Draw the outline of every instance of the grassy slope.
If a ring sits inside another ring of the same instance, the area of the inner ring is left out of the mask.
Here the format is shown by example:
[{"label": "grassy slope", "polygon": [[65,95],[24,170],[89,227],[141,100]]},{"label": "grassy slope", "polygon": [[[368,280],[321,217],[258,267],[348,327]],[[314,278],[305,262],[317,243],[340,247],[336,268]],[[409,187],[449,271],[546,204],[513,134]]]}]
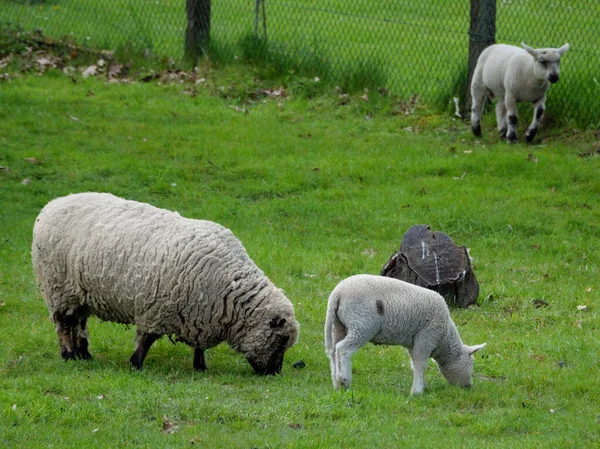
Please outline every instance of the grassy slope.
[{"label": "grassy slope", "polygon": [[[0,165],[11,169],[0,177],[0,446],[38,447],[88,445],[96,447],[172,447],[199,443],[213,447],[504,447],[591,447],[599,444],[598,419],[600,398],[598,321],[599,157],[579,158],[577,152],[591,148],[592,135],[558,135],[537,146],[499,144],[488,122],[485,139],[474,141],[463,123],[438,117],[377,115],[366,121],[361,100],[339,108],[331,96],[309,101],[260,102],[239,113],[235,101],[203,95],[191,99],[178,86],[108,85],[90,79],[75,84],[61,76],[25,77],[0,85]],[[179,211],[185,216],[215,220],[231,228],[270,278],[289,293],[302,326],[300,342],[288,352],[282,377],[254,377],[248,364],[224,345],[208,351],[208,373],[193,373],[191,348],[161,340],[153,347],[143,373],[130,373],[126,364],[132,350],[133,328],[92,320],[90,326],[93,363],[63,363],[58,356],[56,338],[31,272],[29,250],[33,222],[41,206],[56,196],[87,190],[101,190]],[[448,386],[432,365],[426,375],[430,388],[422,397],[409,399],[411,374],[407,356],[400,348],[367,346],[353,357],[354,381],[351,392],[334,392],[321,339],[327,295],[340,279],[358,272],[377,273],[397,246],[407,228],[416,223],[428,223],[470,247],[481,287],[480,308],[451,311],[466,343],[488,342],[488,347],[476,360],[475,387],[468,391]],[[163,414],[180,427],[171,436],[160,432]],[[295,371],[290,365],[301,358],[308,367]],[[550,306],[536,309],[531,301],[546,300]],[[25,161],[29,156],[44,162],[38,166]]]}]

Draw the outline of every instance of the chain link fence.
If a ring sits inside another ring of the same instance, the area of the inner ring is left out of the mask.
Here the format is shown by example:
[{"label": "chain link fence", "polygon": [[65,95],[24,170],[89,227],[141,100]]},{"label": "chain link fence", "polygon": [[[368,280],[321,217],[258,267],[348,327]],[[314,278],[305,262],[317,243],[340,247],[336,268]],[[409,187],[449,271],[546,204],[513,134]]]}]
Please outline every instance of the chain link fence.
[{"label": "chain link fence", "polygon": [[[210,56],[225,61],[268,54],[270,64],[278,64],[284,69],[338,82],[370,80],[393,93],[405,97],[416,95],[424,102],[454,110],[453,97],[465,98],[470,35],[470,3],[465,0],[382,0],[375,2],[367,0],[205,0],[210,6]],[[179,60],[183,58],[188,20],[185,0],[0,0],[0,25],[16,25],[28,31],[41,29],[44,35],[57,39],[66,37],[82,46],[112,50],[128,47]],[[572,47],[562,60],[562,81],[551,87],[548,97],[548,112],[582,126],[600,127],[600,51],[599,47],[600,5],[599,0],[497,0],[496,5],[496,41],[517,45],[524,42],[533,47],[558,47],[568,41]]]}]

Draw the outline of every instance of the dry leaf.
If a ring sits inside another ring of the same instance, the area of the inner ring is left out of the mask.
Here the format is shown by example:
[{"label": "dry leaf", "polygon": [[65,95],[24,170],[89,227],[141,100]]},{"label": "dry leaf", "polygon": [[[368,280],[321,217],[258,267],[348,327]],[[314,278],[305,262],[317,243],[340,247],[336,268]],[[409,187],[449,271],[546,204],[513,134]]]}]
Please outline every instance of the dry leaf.
[{"label": "dry leaf", "polygon": [[26,161],[33,165],[38,165],[42,163],[42,162],[38,160],[34,157],[27,157],[29,158],[25,158],[25,162]]},{"label": "dry leaf", "polygon": [[587,306],[585,305],[578,305],[577,308],[577,310],[582,311],[586,310],[587,308]]},{"label": "dry leaf", "polygon": [[22,180],[21,183],[23,185],[27,185],[31,183],[29,182],[31,182],[29,178],[26,178]]}]

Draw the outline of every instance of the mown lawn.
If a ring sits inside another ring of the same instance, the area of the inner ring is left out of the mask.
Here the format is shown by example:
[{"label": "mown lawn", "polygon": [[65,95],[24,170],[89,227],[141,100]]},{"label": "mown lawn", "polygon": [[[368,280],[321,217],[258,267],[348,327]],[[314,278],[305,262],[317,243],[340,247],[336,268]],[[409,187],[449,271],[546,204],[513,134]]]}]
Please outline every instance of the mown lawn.
[{"label": "mown lawn", "polygon": [[[358,97],[340,98],[334,91],[308,100],[297,97],[261,97],[248,102],[228,93],[256,88],[249,80],[211,72],[192,97],[187,84],[114,84],[52,72],[41,76],[31,74],[0,83],[0,436],[1,447],[212,447],[216,448],[335,447],[594,447],[600,445],[599,300],[600,194],[598,136],[566,129],[542,129],[535,145],[506,145],[495,136],[492,114],[486,116],[484,139],[474,140],[466,123],[394,103],[377,107],[374,93],[368,102]],[[253,259],[293,302],[301,328],[300,342],[288,352],[281,376],[258,377],[241,356],[223,345],[207,352],[207,373],[193,372],[191,348],[162,339],[151,350],[142,373],[130,372],[127,361],[132,352],[134,329],[93,319],[90,323],[92,362],[64,362],[59,358],[56,336],[30,267],[31,228],[42,206],[55,197],[81,191],[103,191],[179,211],[183,216],[213,220],[230,228],[241,239]],[[426,374],[429,388],[421,397],[409,397],[412,378],[408,357],[401,348],[366,346],[355,355],[353,390],[339,393],[332,388],[322,338],[327,295],[340,280],[355,273],[378,273],[411,225],[426,223],[470,248],[481,289],[478,307],[450,310],[466,344],[488,343],[476,357],[473,389],[463,390],[446,384],[432,362]],[[307,364],[302,370],[291,367],[299,359]]]}]

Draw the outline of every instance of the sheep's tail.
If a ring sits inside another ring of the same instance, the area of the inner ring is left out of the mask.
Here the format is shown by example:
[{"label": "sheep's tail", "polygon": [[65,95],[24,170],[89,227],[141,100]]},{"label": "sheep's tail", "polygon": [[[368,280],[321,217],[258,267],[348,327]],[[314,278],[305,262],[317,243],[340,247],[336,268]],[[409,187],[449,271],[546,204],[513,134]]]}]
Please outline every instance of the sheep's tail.
[{"label": "sheep's tail", "polygon": [[338,342],[334,342],[334,333],[336,328],[343,326],[337,315],[340,300],[340,296],[338,295],[336,290],[334,290],[329,297],[326,316],[324,335],[324,341],[326,353],[330,359],[332,358],[335,350],[335,344]]}]

